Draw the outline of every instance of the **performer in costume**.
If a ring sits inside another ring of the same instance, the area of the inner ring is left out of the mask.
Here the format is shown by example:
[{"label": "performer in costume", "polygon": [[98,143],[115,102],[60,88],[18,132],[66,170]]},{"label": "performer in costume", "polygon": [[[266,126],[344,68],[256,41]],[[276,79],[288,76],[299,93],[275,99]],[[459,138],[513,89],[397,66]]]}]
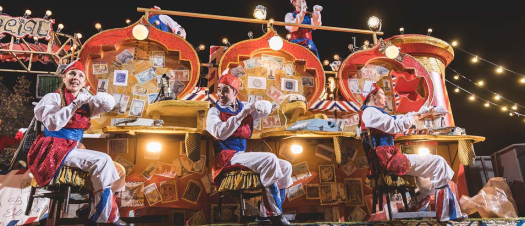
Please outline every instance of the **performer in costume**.
[{"label": "performer in costume", "polygon": [[[25,129],[21,128],[17,133],[14,138],[2,135],[0,135],[0,153],[2,153],[6,147],[13,146],[19,144],[23,138],[23,133],[28,129]],[[0,129],[1,127],[2,121],[0,118]]]},{"label": "performer in costume", "polygon": [[[409,175],[417,177],[417,183],[421,193],[427,196],[434,194],[436,195],[436,212],[438,221],[458,220],[466,218],[466,214],[462,214],[456,197],[448,185],[449,181],[453,178],[454,172],[443,157],[436,155],[402,154],[394,144],[394,138],[395,134],[402,133],[410,128],[415,121],[435,113],[448,113],[444,107],[433,107],[429,108],[424,106],[417,112],[412,112],[400,115],[392,116],[383,110],[386,105],[387,99],[382,89],[374,83],[371,93],[365,99],[360,114],[360,124],[361,131],[370,130],[371,138],[375,148],[375,154],[370,144],[370,138],[367,133],[361,132],[364,149],[369,161],[369,167],[368,176],[372,177],[377,175],[379,167],[388,171],[397,175]],[[374,163],[377,157],[378,166]]]},{"label": "performer in costume", "polygon": [[[184,28],[170,17],[166,15],[156,15],[150,12],[148,20],[148,22],[156,27],[156,28],[166,32],[171,32],[183,38],[184,39],[186,39],[186,33]],[[150,9],[161,10],[161,8],[157,6],[155,6]],[[156,21],[160,21],[159,22],[157,26]]]},{"label": "performer in costume", "polygon": [[292,167],[290,163],[284,160],[278,159],[274,153],[245,152],[246,148],[247,140],[251,137],[253,129],[253,121],[266,116],[270,113],[272,106],[270,102],[262,100],[254,103],[242,102],[236,99],[239,87],[239,82],[237,77],[227,73],[220,78],[218,82],[218,99],[215,107],[211,108],[208,112],[206,126],[209,133],[217,139],[220,149],[215,158],[215,164],[212,169],[212,178],[215,185],[219,186],[222,180],[220,176],[222,171],[230,166],[236,166],[245,167],[255,172],[260,174],[261,181],[264,187],[264,193],[263,197],[264,207],[263,215],[269,216],[273,223],[279,225],[291,225],[282,215],[282,205],[286,196],[286,190],[293,182],[291,177]]},{"label": "performer in costume", "polygon": [[35,117],[45,125],[44,134],[38,136],[28,152],[28,163],[30,171],[39,185],[46,186],[58,171],[62,165],[73,167],[89,172],[94,189],[94,203],[92,203],[89,218],[90,222],[103,223],[110,223],[114,225],[127,225],[119,217],[118,208],[113,195],[114,191],[122,188],[112,187],[120,178],[110,156],[101,152],[76,148],[83,135],[83,131],[90,127],[90,117],[110,111],[115,106],[115,100],[111,95],[101,92],[94,96],[90,95],[84,88],[87,83],[84,65],[76,61],[66,67],[62,74],[63,84],[55,93],[46,94],[34,108]]},{"label": "performer in costume", "polygon": [[[286,14],[285,18],[285,22],[292,23],[301,24],[305,24],[318,26],[322,26],[321,15],[322,7],[318,5],[314,6],[314,13],[307,12],[306,0],[290,0],[290,3],[295,7],[295,11]],[[301,45],[309,49],[319,58],[318,51],[316,46],[313,41],[312,36],[312,29],[304,28],[300,28],[296,26],[284,26],[289,31],[291,35],[290,42],[296,43]]]}]

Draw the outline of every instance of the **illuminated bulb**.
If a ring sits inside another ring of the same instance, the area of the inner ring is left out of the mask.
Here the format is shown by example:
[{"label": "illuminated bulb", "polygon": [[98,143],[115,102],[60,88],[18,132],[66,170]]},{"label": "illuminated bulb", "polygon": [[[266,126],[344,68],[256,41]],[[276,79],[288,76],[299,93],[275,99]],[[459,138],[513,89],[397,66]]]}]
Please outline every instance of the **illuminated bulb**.
[{"label": "illuminated bulb", "polygon": [[222,41],[223,44],[228,44],[229,42],[227,38],[223,38]]},{"label": "illuminated bulb", "polygon": [[503,71],[503,70],[502,66],[499,66],[496,71],[498,72],[496,73],[502,73]]},{"label": "illuminated bulb", "polygon": [[503,111],[507,111],[509,109],[506,107],[502,107],[501,111],[502,110]]},{"label": "illuminated bulb", "polygon": [[474,99],[475,101],[475,96],[473,95],[472,94],[469,98],[469,100],[473,101]]},{"label": "illuminated bulb", "polygon": [[286,37],[287,40],[290,40],[291,38],[291,34],[287,34]]},{"label": "illuminated bulb", "polygon": [[145,25],[141,24],[137,24],[132,30],[133,37],[137,40],[142,41],[140,40],[145,40],[148,36],[149,35],[149,31],[147,27]]},{"label": "illuminated bulb", "polygon": [[334,60],[340,60],[340,56],[337,54],[336,54],[333,56]]},{"label": "illuminated bulb", "polygon": [[477,86],[483,86],[484,84],[484,82],[483,81],[479,81],[477,84],[479,85]]},{"label": "illuminated bulb", "polygon": [[493,98],[496,100],[500,100],[500,97],[497,93],[496,96]]},{"label": "illuminated bulb", "polygon": [[404,29],[402,26],[400,29],[399,27],[400,34],[404,34]]},{"label": "illuminated bulb", "polygon": [[283,46],[283,42],[282,38],[277,35],[275,35],[268,40],[270,48],[275,51],[276,51],[280,50]]},{"label": "illuminated bulb", "polygon": [[160,21],[158,20],[157,20],[153,23],[157,26],[161,25],[160,24]]},{"label": "illuminated bulb", "polygon": [[453,90],[457,93],[461,91],[460,90],[459,88],[455,88],[455,90]]},{"label": "illuminated bulb", "polygon": [[329,61],[328,60],[324,60],[323,63],[325,66],[329,65]]},{"label": "illuminated bulb", "polygon": [[348,47],[349,50],[352,51],[354,47],[353,44],[349,44]]},{"label": "illuminated bulb", "polygon": [[272,19],[269,19],[269,23],[273,25],[274,21],[273,17]]},{"label": "illuminated bulb", "polygon": [[472,62],[477,63],[478,62],[478,58],[476,55],[472,60]]},{"label": "illuminated bulb", "polygon": [[458,42],[457,41],[453,41],[451,44],[453,45],[451,46],[455,46],[454,47],[458,45]]},{"label": "illuminated bulb", "polygon": [[126,19],[125,23],[126,21],[126,25],[127,23],[128,25],[132,22],[131,21],[130,19]]},{"label": "illuminated bulb", "polygon": [[266,18],[266,7],[265,7],[261,5],[257,5],[255,9],[253,14],[254,18],[261,20],[267,19]]},{"label": "illuminated bulb", "polygon": [[303,147],[300,145],[295,144],[291,146],[291,152],[295,154],[299,154],[303,152]]},{"label": "illuminated bulb", "polygon": [[26,10],[24,15],[27,16],[29,16],[33,13],[29,10]]},{"label": "illuminated bulb", "polygon": [[80,39],[82,38],[82,34],[81,33],[77,33],[77,38]]},{"label": "illuminated bulb", "polygon": [[458,80],[459,79],[459,75],[455,75],[454,78],[456,80]]},{"label": "illuminated bulb", "polygon": [[200,51],[204,50],[205,49],[205,45],[204,44],[200,44],[198,48]]},{"label": "illuminated bulb", "polygon": [[513,116],[513,113],[511,112],[510,111],[509,116]]},{"label": "illuminated bulb", "polygon": [[391,59],[395,59],[399,56],[400,52],[398,47],[392,45],[392,46],[387,47],[385,51],[385,56],[386,54],[387,58]]},{"label": "illuminated bulb", "polygon": [[374,16],[371,16],[367,22],[367,24],[370,30],[374,31],[378,31],[381,30],[381,20],[378,18]]},{"label": "illuminated bulb", "polygon": [[149,142],[147,145],[147,150],[148,152],[152,152],[156,153],[160,152],[161,148],[161,144],[157,142]]},{"label": "illuminated bulb", "polygon": [[521,83],[525,83],[525,77],[520,80]]},{"label": "illuminated bulb", "polygon": [[247,34],[250,39],[253,39],[253,32],[251,31],[250,30]]},{"label": "illuminated bulb", "polygon": [[431,34],[433,31],[430,27],[427,31],[427,35],[431,35]]},{"label": "illuminated bulb", "polygon": [[58,27],[59,29],[63,29],[64,27],[64,25],[63,24],[59,24]]},{"label": "illuminated bulb", "polygon": [[422,155],[426,155],[430,154],[430,150],[428,148],[424,147],[420,147],[418,150],[418,154]]},{"label": "illuminated bulb", "polygon": [[38,37],[34,36],[33,38],[35,42],[38,42]]},{"label": "illuminated bulb", "polygon": [[47,10],[45,14],[44,19],[45,19],[49,18],[52,14],[53,13],[49,10]]},{"label": "illuminated bulb", "polygon": [[486,102],[484,105],[485,107],[489,107],[490,106],[489,102]]},{"label": "illuminated bulb", "polygon": [[102,27],[100,23],[96,23],[95,26],[96,29],[100,31]]},{"label": "illuminated bulb", "polygon": [[515,110],[517,110],[517,105],[515,105],[517,104],[513,105],[512,109]]},{"label": "illuminated bulb", "polygon": [[0,6],[0,14],[3,10],[3,7]]}]

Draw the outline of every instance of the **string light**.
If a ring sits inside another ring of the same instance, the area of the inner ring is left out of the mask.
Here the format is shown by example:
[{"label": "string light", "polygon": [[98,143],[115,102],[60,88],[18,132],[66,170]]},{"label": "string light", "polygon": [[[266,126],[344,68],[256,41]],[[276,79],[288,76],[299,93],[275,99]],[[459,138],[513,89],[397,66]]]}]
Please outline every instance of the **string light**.
[{"label": "string light", "polygon": [[126,21],[126,25],[127,23],[128,25],[132,22],[131,21],[130,19],[126,19],[125,23]]},{"label": "string light", "polygon": [[482,81],[478,81],[477,85],[478,83],[478,86],[483,86],[484,85],[484,81],[480,80]]},{"label": "string light", "polygon": [[451,46],[455,46],[454,47],[458,45],[458,42],[457,41],[453,41],[451,44],[453,45]]},{"label": "string light", "polygon": [[520,82],[523,83],[525,83],[525,77],[521,78]]},{"label": "string light", "polygon": [[513,116],[513,113],[511,112],[510,111],[509,116]]},{"label": "string light", "polygon": [[459,75],[455,75],[454,78],[456,80],[458,80],[459,79]]},{"label": "string light", "polygon": [[498,73],[502,73],[503,71],[503,67],[501,66],[499,66],[496,71]]},{"label": "string light", "polygon": [[400,34],[404,34],[404,28],[402,27],[400,28],[399,29]]},{"label": "string light", "polygon": [[472,57],[472,62],[475,63],[479,62],[478,61],[478,57],[476,55],[473,59]]},{"label": "string light", "polygon": [[457,86],[454,91],[457,93],[461,92],[460,91],[460,90]]},{"label": "string light", "polygon": [[517,104],[513,105],[512,109],[515,110],[517,110],[517,105],[515,105]]},{"label": "string light", "polygon": [[325,66],[329,65],[329,61],[328,60],[324,60],[323,63]]},{"label": "string light", "polygon": [[[496,64],[492,62],[477,56],[478,55],[475,55],[470,52],[458,47],[456,47],[454,48],[474,57],[472,60],[473,62],[477,62],[479,60],[481,60],[490,64],[491,64],[499,69],[496,70],[496,72],[500,73],[499,70],[501,67],[501,73],[505,71],[507,71],[519,76],[523,78],[523,79],[520,80],[520,82],[525,84],[525,75],[523,74],[521,74],[507,68],[505,68],[500,65]],[[476,61],[474,61],[475,59]]]},{"label": "string light", "polygon": [[500,96],[498,95],[497,95],[493,98],[496,100],[500,100]]},{"label": "string light", "polygon": [[[499,105],[486,99],[484,99],[465,89],[461,87],[447,79],[445,79],[445,82],[457,87],[455,88],[463,91],[468,94],[469,94],[469,98],[467,98],[471,101],[478,99],[486,103],[483,104],[485,108],[489,108],[491,104],[499,108],[502,112],[506,112],[508,111],[513,114],[511,115],[513,116],[515,115],[519,117],[525,117],[525,114],[523,114],[517,111],[509,111],[508,107],[507,106]],[[514,104],[518,107],[518,106],[522,107],[518,104]]]},{"label": "string light", "polygon": [[340,56],[337,54],[336,54],[333,56],[334,60],[340,60]]}]

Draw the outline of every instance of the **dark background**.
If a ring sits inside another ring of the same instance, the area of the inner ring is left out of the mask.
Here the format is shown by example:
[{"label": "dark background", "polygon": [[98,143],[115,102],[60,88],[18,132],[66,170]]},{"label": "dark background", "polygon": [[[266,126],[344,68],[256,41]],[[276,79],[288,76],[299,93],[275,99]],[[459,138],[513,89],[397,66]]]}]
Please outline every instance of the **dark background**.
[{"label": "dark background", "polygon": [[[492,1],[488,2],[474,1],[393,1],[307,0],[310,11],[316,3],[324,7],[322,14],[323,25],[328,26],[367,29],[366,20],[373,15],[382,19],[385,35],[381,38],[387,38],[399,33],[399,27],[405,27],[405,34],[426,34],[428,27],[433,29],[433,36],[449,42],[457,40],[460,47],[481,57],[519,73],[525,73],[523,52],[525,44],[520,38],[525,35],[523,24],[525,17],[522,11],[525,5],[519,1]],[[93,24],[100,22],[104,29],[124,27],[126,18],[136,22],[143,14],[136,11],[137,7],[149,8],[155,4],[163,9],[250,18],[256,5],[265,5],[268,9],[268,17],[282,22],[286,13],[294,10],[287,0],[259,0],[189,1],[175,0],[168,1],[2,1],[3,12],[13,16],[22,16],[26,8],[33,11],[32,17],[42,17],[47,9],[53,12],[52,18],[56,19],[56,24],[62,23],[66,26],[62,32],[70,34],[81,32],[85,41],[97,32]],[[475,146],[478,155],[487,155],[515,143],[524,143],[525,118],[512,117],[493,106],[487,109],[480,100],[472,102],[464,92],[458,94],[453,92],[453,86],[447,85],[456,125],[466,128],[467,134],[485,136],[488,140]],[[221,40],[225,36],[233,43],[247,39],[247,31],[252,31],[255,37],[263,36],[262,25],[172,16],[187,30],[187,40],[195,46],[200,44],[211,45],[222,45]],[[507,72],[496,75],[494,66],[484,62],[474,64],[470,62],[471,56],[457,50],[453,61],[450,66],[467,77],[475,81],[483,79],[488,89],[522,105],[525,105],[523,98],[525,84],[519,83],[520,76]],[[326,59],[331,60],[334,54],[338,54],[344,59],[350,53],[347,47],[352,41],[352,37],[356,37],[359,45],[365,40],[371,41],[371,36],[327,31],[314,31],[313,36],[320,53],[321,61]],[[458,80],[458,85],[484,98],[493,100],[492,94],[464,80]],[[12,87],[19,73],[0,72],[7,86]],[[208,49],[199,53],[202,62],[208,62]],[[53,66],[43,66],[37,63],[33,69],[40,69],[54,70]],[[16,64],[0,63],[0,68],[17,68]],[[277,27],[279,34],[283,37],[288,33],[283,27]],[[452,80],[453,72],[447,69],[445,78]],[[28,76],[34,83],[37,74],[29,74]],[[499,102],[509,107],[514,104],[500,100]],[[525,109],[519,107],[518,112],[525,113]],[[2,42],[8,42],[6,37]]]}]

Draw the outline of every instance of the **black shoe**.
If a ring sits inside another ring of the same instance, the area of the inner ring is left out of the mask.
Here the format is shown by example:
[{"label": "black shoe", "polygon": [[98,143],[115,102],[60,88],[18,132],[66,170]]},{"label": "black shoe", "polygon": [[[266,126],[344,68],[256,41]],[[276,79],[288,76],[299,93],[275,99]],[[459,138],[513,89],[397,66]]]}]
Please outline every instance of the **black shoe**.
[{"label": "black shoe", "polygon": [[80,219],[87,220],[89,217],[89,211],[90,213],[89,205],[83,205],[82,207],[76,210],[76,216]]},{"label": "black shoe", "polygon": [[270,217],[270,219],[273,225],[282,225],[287,226],[292,224],[282,215],[280,215],[278,216]]},{"label": "black shoe", "polygon": [[112,223],[111,225],[120,226],[126,226],[127,224],[127,223],[120,219],[118,219],[118,220]]}]

